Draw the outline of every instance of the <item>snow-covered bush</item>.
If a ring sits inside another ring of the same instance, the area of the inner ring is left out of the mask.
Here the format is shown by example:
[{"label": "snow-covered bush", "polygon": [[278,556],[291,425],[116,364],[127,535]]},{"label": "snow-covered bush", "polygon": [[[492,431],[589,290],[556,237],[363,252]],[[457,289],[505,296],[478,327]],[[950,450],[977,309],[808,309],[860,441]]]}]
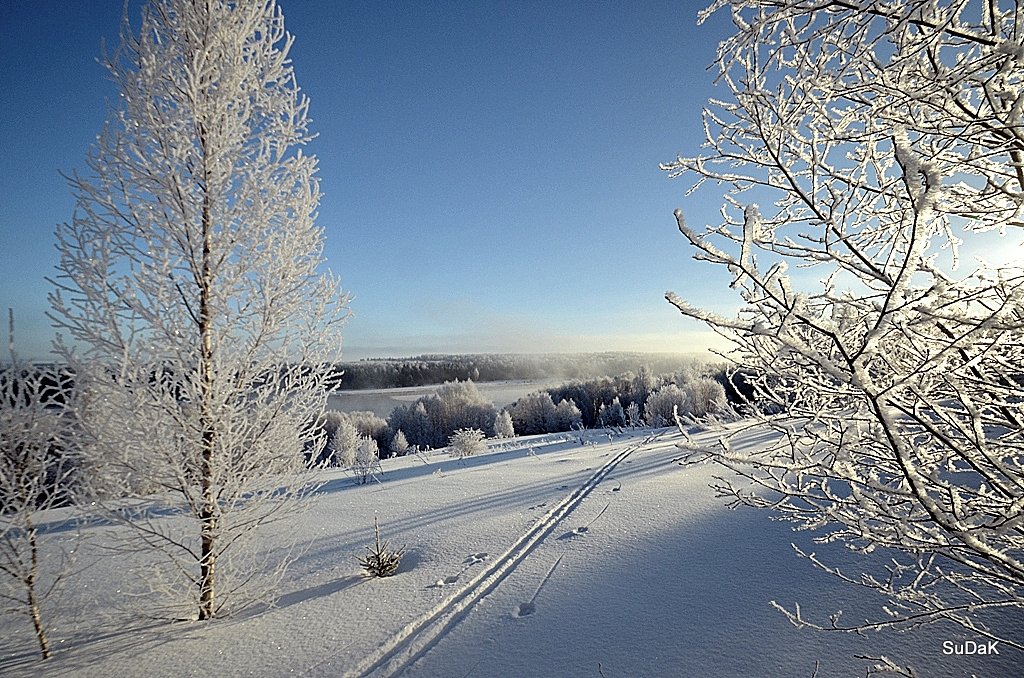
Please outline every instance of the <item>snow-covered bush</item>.
[{"label": "snow-covered bush", "polygon": [[358,484],[365,484],[375,477],[375,473],[381,470],[378,445],[372,437],[359,436],[354,458],[350,468]]},{"label": "snow-covered bush", "polygon": [[496,415],[494,426],[495,438],[513,438],[516,434],[512,418],[508,410],[503,410]]},{"label": "snow-covered bush", "polygon": [[327,438],[321,457],[326,463],[348,468],[354,460],[359,437],[373,438],[378,444],[378,450],[385,449],[393,453],[391,443],[393,439],[388,426],[388,422],[371,411],[354,411],[350,412],[328,411],[321,415],[318,422],[326,434]]},{"label": "snow-covered bush", "polygon": [[346,419],[354,426],[359,436],[372,438],[377,442],[378,450],[389,451],[390,433],[391,429],[387,421],[372,411],[355,411],[343,413]]},{"label": "snow-covered bush", "polygon": [[580,410],[572,400],[561,400],[555,408],[552,424],[552,429],[548,432],[562,432],[571,430],[582,427],[582,416]]},{"label": "snow-covered bush", "polygon": [[341,422],[337,425],[332,439],[332,443],[335,465],[344,468],[350,468],[356,461],[356,455],[360,440],[358,432],[353,424],[346,420]]},{"label": "snow-covered bush", "polygon": [[626,424],[633,428],[639,428],[642,424],[641,410],[638,403],[635,401],[630,403],[625,409]]},{"label": "snow-covered bush", "polygon": [[450,454],[458,458],[462,458],[474,455],[486,451],[485,436],[483,432],[477,429],[462,429],[457,431],[450,437],[448,446]]},{"label": "snow-covered bush", "polygon": [[403,431],[399,428],[396,432],[390,443],[390,450],[393,456],[397,457],[405,455],[410,447],[406,437]]},{"label": "snow-covered bush", "polygon": [[617,395],[608,405],[602,404],[599,410],[599,417],[598,421],[601,426],[608,427],[621,427],[626,425],[626,414]]},{"label": "snow-covered bush", "polygon": [[674,384],[666,384],[651,394],[645,405],[644,412],[644,419],[649,426],[660,427],[675,425],[675,420],[676,413],[681,416],[690,412],[692,406],[688,391],[684,391]]},{"label": "snow-covered bush", "polygon": [[[687,382],[683,385],[689,404],[689,412],[693,417],[701,418],[719,411],[726,405],[726,395],[724,387],[716,380],[706,377],[699,377]],[[680,414],[684,413],[681,407]]]}]

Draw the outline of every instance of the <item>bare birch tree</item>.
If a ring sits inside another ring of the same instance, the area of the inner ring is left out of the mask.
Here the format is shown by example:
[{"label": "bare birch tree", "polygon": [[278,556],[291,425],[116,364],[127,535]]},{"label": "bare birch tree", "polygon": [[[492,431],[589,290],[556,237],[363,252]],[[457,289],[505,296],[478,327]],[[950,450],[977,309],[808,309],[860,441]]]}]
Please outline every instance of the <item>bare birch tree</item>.
[{"label": "bare birch tree", "polygon": [[6,611],[26,615],[31,621],[42,658],[50,658],[51,651],[43,608],[47,598],[53,593],[68,573],[69,556],[66,552],[53,550],[41,531],[42,511],[70,503],[76,464],[65,437],[68,426],[64,408],[71,395],[70,375],[67,370],[33,365],[20,361],[15,353],[13,311],[9,311],[10,365],[0,371],[0,579],[0,599],[4,602]]},{"label": "bare birch tree", "polygon": [[[267,579],[254,532],[308,488],[303,471],[303,444],[323,445],[315,420],[324,407],[334,362],[340,358],[340,328],[347,304],[334,277],[321,272],[323,232],[315,223],[319,194],[315,159],[300,150],[309,139],[307,98],[299,93],[288,54],[293,41],[273,0],[153,0],[145,6],[137,34],[125,19],[120,48],[104,60],[121,93],[87,162],[89,174],[68,179],[77,199],[73,219],[56,230],[61,260],[51,299],[54,320],[62,331],[56,348],[76,370],[83,401],[79,411],[94,477],[114,478],[109,494],[153,494],[144,510],[124,511],[138,539],[167,556],[168,567],[145,576],[178,591],[200,620],[215,616],[249,584]],[[158,516],[152,505],[164,504],[190,518],[193,528]]]},{"label": "bare birch tree", "polygon": [[[888,595],[894,603],[874,626],[909,625],[944,619],[1021,649],[1022,645],[1001,622],[1024,609],[1024,273],[1020,266],[1021,208],[1024,196],[1024,17],[1018,4],[993,0],[911,0],[902,3],[867,0],[718,0],[706,12],[731,10],[736,32],[719,46],[720,82],[729,94],[705,111],[706,154],[665,164],[666,171],[727,188],[721,222],[698,232],[677,212],[678,228],[696,250],[696,258],[727,269],[742,303],[734,318],[708,313],[669,292],[668,298],[684,315],[704,321],[736,343],[732,356],[746,374],[758,374],[754,412],[782,412],[757,422],[779,430],[779,443],[763,449],[734,449],[725,438],[720,449],[699,451],[753,482],[723,482],[719,490],[739,502],[777,508],[805,528],[825,528],[829,536],[864,552],[884,546],[896,554],[886,570],[850,574],[817,560],[825,569]],[[1001,261],[972,261],[984,241],[1017,251]],[[797,608],[790,619],[806,622]],[[849,628],[835,618],[828,627]]]}]

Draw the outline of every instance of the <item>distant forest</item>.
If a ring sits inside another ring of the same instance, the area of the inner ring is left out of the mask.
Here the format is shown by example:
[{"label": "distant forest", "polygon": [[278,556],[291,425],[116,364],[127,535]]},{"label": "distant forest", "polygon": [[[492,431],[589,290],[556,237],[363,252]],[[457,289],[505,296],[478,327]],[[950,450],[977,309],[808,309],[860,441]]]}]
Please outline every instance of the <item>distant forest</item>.
[{"label": "distant forest", "polygon": [[[415,402],[397,405],[385,419],[371,411],[325,411],[320,420],[327,443],[319,451],[307,450],[310,463],[353,467],[360,449],[371,450],[373,459],[406,455],[411,450],[438,449],[450,446],[457,432],[471,430],[481,437],[505,438],[574,431],[580,434],[587,429],[615,430],[624,428],[673,426],[677,415],[693,419],[734,414],[730,404],[744,410],[754,395],[748,374],[735,374],[724,365],[674,355],[674,360],[682,360],[682,368],[655,374],[648,360],[636,370],[627,370],[613,377],[570,378],[558,386],[536,384],[541,387],[500,410],[471,379],[452,380],[420,396]],[[622,363],[597,363],[580,360],[579,365],[620,367]],[[548,373],[543,381],[558,382]],[[505,374],[519,377],[523,372]]]},{"label": "distant forest", "polygon": [[376,389],[436,385],[447,382],[471,380],[475,382],[551,379],[580,380],[610,376],[647,369],[656,374],[672,373],[707,361],[692,354],[607,352],[574,354],[429,354],[406,358],[380,358],[340,364],[339,390]]}]

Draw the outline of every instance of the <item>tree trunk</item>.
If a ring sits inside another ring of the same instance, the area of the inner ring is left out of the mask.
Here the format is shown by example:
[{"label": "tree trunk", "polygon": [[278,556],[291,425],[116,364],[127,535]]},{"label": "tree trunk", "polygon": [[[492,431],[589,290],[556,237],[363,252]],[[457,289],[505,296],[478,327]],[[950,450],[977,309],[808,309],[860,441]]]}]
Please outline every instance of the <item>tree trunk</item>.
[{"label": "tree trunk", "polygon": [[205,620],[213,618],[216,609],[215,604],[215,591],[216,557],[215,547],[217,528],[217,518],[208,507],[204,507],[201,517],[201,544],[199,612],[198,616],[199,620]]},{"label": "tree trunk", "polygon": [[[202,225],[203,245],[199,285],[200,291],[199,325],[201,354],[200,361],[202,448],[200,473],[202,496],[200,514],[201,545],[198,618],[202,620],[211,619],[215,613],[216,544],[218,533],[218,511],[215,474],[216,431],[214,406],[214,370],[213,321],[210,295],[215,280],[211,266],[213,230],[210,195],[209,175],[204,172],[204,193],[202,209]],[[206,131],[201,124],[199,130],[200,143],[206,152]]]},{"label": "tree trunk", "polygon": [[38,551],[37,534],[34,526],[30,520],[27,527],[29,536],[29,543],[31,558],[31,567],[25,582],[27,589],[29,610],[43,659],[50,659],[51,653],[45,628],[42,622],[38,598],[36,594],[36,587],[38,576]]}]

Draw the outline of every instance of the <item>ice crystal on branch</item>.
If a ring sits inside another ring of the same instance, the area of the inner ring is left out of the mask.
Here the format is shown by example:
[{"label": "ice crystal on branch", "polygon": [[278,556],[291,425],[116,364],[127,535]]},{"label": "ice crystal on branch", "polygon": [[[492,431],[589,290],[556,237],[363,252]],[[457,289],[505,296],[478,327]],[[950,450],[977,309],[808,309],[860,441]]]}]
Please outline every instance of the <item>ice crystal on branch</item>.
[{"label": "ice crystal on branch", "polygon": [[722,223],[696,230],[677,212],[678,228],[696,250],[696,258],[727,269],[744,306],[736,318],[712,314],[669,292],[668,299],[684,314],[708,323],[737,344],[732,355],[744,375],[760,375],[752,412],[784,414],[758,422],[779,431],[778,443],[756,450],[733,449],[727,440],[705,455],[735,470],[782,502],[732,482],[721,491],[751,505],[773,505],[806,527],[829,526],[830,535],[864,551],[883,546],[904,552],[886,573],[849,579],[884,592],[898,604],[884,625],[949,618],[984,634],[988,609],[1024,607],[1024,375],[1024,271],[1018,266],[964,265],[982,231],[1005,233],[1010,248],[1019,243],[1024,193],[1024,70],[1021,13],[1009,3],[967,0],[891,2],[807,2],[803,0],[718,0],[707,12],[731,9],[736,31],[718,47],[721,80],[730,95],[705,111],[706,155],[664,164],[669,173],[727,187]]}]

